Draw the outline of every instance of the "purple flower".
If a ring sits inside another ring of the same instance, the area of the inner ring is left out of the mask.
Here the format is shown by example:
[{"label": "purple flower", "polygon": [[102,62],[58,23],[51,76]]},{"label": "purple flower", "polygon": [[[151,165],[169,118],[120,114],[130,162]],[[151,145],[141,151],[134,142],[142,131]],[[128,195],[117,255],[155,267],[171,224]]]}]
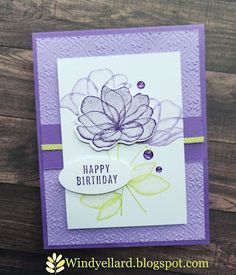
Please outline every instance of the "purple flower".
[{"label": "purple flower", "polygon": [[94,96],[89,96],[85,97],[81,104],[80,110],[82,114],[78,118],[79,125],[76,128],[76,133],[81,140],[90,144],[97,151],[110,149],[118,143],[131,144],[144,141],[150,138],[152,135],[156,126],[156,122],[152,117],[153,111],[149,104],[149,97],[140,93],[132,97],[128,88],[126,87],[121,87],[117,89],[111,89],[104,85],[102,88],[100,97]]},{"label": "purple flower", "polygon": [[100,92],[103,86],[106,86],[112,89],[116,89],[120,87],[129,86],[127,77],[122,74],[113,74],[112,70],[106,69],[97,69],[99,70],[94,70],[89,73],[87,77],[80,78],[75,84],[72,88],[71,92],[66,95],[61,99],[60,106],[61,107],[69,110],[76,115],[80,115],[80,106],[83,99],[87,96],[100,96]]},{"label": "purple flower", "polygon": [[155,99],[151,99],[150,104],[153,109],[153,117],[157,124],[154,130],[154,132],[150,139],[145,142],[146,143],[153,146],[164,146],[168,145],[173,142],[177,139],[183,137],[183,130],[182,111],[180,107],[169,100],[159,102]]},{"label": "purple flower", "polygon": [[[165,146],[173,142],[177,139],[183,137],[183,129],[182,112],[181,108],[169,100],[159,102],[155,99],[149,99],[148,96],[139,94],[132,98],[128,89],[130,85],[126,76],[122,74],[115,74],[109,69],[98,69],[90,72],[87,77],[80,78],[72,88],[70,92],[61,99],[60,106],[69,110],[82,120],[77,128],[77,133],[81,140],[91,144],[91,146],[97,150],[110,149],[118,142],[129,144],[142,141],[152,146]],[[131,117],[131,112],[136,109],[134,112]],[[104,90],[103,95],[100,94]],[[128,122],[128,115],[130,119]],[[151,130],[152,134],[149,134]],[[156,124],[153,128],[154,123]]]}]

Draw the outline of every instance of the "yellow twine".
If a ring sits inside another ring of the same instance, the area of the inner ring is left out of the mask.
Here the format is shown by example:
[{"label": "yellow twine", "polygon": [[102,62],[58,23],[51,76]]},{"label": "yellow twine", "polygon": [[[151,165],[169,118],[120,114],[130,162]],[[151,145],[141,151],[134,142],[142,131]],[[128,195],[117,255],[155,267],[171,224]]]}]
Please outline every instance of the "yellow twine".
[{"label": "yellow twine", "polygon": [[[203,143],[204,141],[204,136],[199,136],[195,137],[192,137],[184,138],[184,144],[188,144]],[[42,150],[45,151],[62,150],[62,144],[42,144],[41,147]]]},{"label": "yellow twine", "polygon": [[42,150],[45,151],[60,150],[62,150],[62,144],[42,144],[41,147]]},{"label": "yellow twine", "polygon": [[204,141],[204,136],[199,136],[197,137],[192,137],[184,138],[184,144],[190,144],[199,143],[203,143]]}]

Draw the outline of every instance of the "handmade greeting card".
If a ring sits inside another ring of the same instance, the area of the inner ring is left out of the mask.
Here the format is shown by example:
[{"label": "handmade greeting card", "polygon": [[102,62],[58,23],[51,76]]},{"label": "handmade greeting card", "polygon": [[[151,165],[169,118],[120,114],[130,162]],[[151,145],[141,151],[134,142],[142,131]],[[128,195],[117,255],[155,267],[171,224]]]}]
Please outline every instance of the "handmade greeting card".
[{"label": "handmade greeting card", "polygon": [[205,90],[204,37],[203,25],[188,26],[166,27],[45,33],[33,33],[33,43],[37,120],[44,241],[45,248],[103,247],[122,246],[166,245],[200,244],[209,242],[208,224],[207,153]]}]

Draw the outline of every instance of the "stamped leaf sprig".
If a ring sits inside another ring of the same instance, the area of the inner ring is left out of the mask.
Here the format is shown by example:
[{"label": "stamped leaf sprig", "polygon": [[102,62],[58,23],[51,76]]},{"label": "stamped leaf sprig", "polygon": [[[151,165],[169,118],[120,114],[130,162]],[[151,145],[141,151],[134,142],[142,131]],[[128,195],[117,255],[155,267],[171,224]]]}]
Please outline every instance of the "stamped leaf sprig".
[{"label": "stamped leaf sprig", "polygon": [[163,192],[167,190],[170,186],[169,182],[162,178],[162,177],[151,174],[144,178],[146,179],[140,181],[139,179],[137,180],[133,180],[129,181],[128,186],[130,186],[136,192],[141,195],[151,196],[156,195]]},{"label": "stamped leaf sprig", "polygon": [[[130,163],[132,170],[131,179],[127,182],[125,186],[120,189],[113,192],[108,193],[99,195],[81,195],[80,201],[84,206],[98,210],[97,219],[99,221],[106,220],[111,218],[118,214],[122,216],[123,212],[123,199],[124,191],[129,192],[132,197],[142,211],[146,213],[147,211],[140,202],[136,196],[155,196],[159,194],[168,190],[171,184],[163,178],[152,173],[157,165],[157,162],[153,162],[143,163],[137,165],[133,165],[140,154],[148,146],[145,146],[137,153]],[[118,160],[120,157],[121,149],[121,145],[117,145],[117,150],[116,155]],[[109,158],[110,158],[109,152],[108,154]]]},{"label": "stamped leaf sprig", "polygon": [[110,192],[112,193],[108,193],[100,195],[82,195],[80,198],[80,202],[84,205],[88,207],[96,209],[99,211],[97,217],[97,221],[101,220],[108,219],[112,217],[118,213],[120,211],[122,203],[122,196],[120,193],[116,192]]}]

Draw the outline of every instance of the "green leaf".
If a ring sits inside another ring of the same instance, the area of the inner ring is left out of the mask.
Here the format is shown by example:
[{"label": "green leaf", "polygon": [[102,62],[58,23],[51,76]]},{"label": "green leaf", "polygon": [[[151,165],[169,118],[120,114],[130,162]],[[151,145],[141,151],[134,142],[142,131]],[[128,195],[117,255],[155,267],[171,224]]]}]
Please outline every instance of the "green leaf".
[{"label": "green leaf", "polygon": [[152,174],[145,174],[141,175],[137,177],[130,180],[127,184],[127,185],[131,186],[135,184],[141,183],[142,181],[146,180],[147,177],[151,175]]},{"label": "green leaf", "polygon": [[133,168],[132,173],[132,177],[130,181],[132,181],[138,183],[144,181],[153,171],[153,170],[157,164],[156,162],[152,162],[148,163],[144,163],[137,166]]},{"label": "green leaf", "polygon": [[110,199],[104,203],[100,209],[98,214],[97,219],[99,221],[111,218],[112,217],[118,213],[121,208],[122,197],[121,194],[116,194],[116,197]]},{"label": "green leaf", "polygon": [[52,269],[48,267],[46,267],[46,270],[48,273],[55,274],[55,273],[54,269]]},{"label": "green leaf", "polygon": [[57,257],[56,254],[57,253],[54,253],[52,254],[52,258],[55,262]]},{"label": "green leaf", "polygon": [[156,175],[150,174],[142,181],[138,181],[132,180],[129,182],[129,186],[136,192],[141,195],[148,195],[153,196],[151,195],[156,195],[165,191],[170,188],[170,183],[161,177]]},{"label": "green leaf", "polygon": [[65,269],[65,267],[63,266],[61,267],[57,269],[56,268],[56,273],[59,273]]},{"label": "green leaf", "polygon": [[64,259],[62,260],[61,261],[57,263],[56,268],[58,268],[64,265],[65,264],[65,260]]},{"label": "green leaf", "polygon": [[49,261],[47,261],[46,264],[48,267],[53,269],[54,268],[54,264]]},{"label": "green leaf", "polygon": [[57,257],[56,262],[58,263],[62,258],[62,254],[59,254]]},{"label": "green leaf", "polygon": [[111,199],[113,199],[117,197],[118,193],[114,192],[110,192],[110,193],[95,195],[81,195],[80,200],[81,203],[86,206],[91,208],[100,209],[105,202]]},{"label": "green leaf", "polygon": [[49,262],[50,261],[52,263],[54,263],[54,259],[53,261],[52,257],[48,256],[47,258]]}]

